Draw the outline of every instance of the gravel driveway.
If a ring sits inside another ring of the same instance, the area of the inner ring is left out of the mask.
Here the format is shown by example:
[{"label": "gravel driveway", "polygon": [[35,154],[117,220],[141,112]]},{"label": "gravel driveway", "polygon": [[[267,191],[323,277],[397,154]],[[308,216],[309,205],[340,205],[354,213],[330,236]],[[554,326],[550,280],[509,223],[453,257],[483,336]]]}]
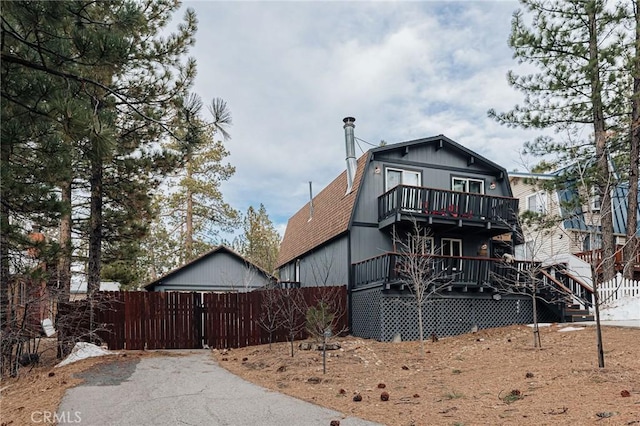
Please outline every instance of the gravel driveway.
[{"label": "gravel driveway", "polygon": [[57,413],[58,424],[135,426],[142,425],[214,425],[253,426],[272,425],[329,426],[332,420],[340,420],[340,426],[377,425],[361,419],[345,417],[340,413],[262,388],[238,378],[219,366],[211,357],[207,350],[172,352],[167,355],[128,360],[124,357],[113,363],[99,365],[82,374],[84,383],[67,391]]}]

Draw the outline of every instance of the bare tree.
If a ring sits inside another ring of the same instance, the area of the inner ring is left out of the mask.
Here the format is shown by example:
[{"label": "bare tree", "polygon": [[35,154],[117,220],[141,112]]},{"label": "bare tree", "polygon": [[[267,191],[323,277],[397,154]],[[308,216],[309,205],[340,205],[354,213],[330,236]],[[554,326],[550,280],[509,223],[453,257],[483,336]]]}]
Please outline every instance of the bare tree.
[{"label": "bare tree", "polygon": [[451,270],[446,266],[444,258],[438,256],[439,251],[434,246],[430,228],[421,228],[416,219],[412,219],[412,229],[404,235],[400,235],[395,231],[393,236],[398,258],[396,265],[396,271],[398,275],[407,286],[413,297],[417,311],[418,328],[420,341],[420,355],[425,356],[424,341],[424,327],[423,310],[428,299],[450,285],[454,277]]},{"label": "bare tree", "polygon": [[260,307],[261,311],[258,319],[258,323],[269,335],[269,349],[272,350],[273,334],[281,327],[282,317],[280,310],[280,294],[281,290],[273,287],[274,286],[269,286],[264,289],[260,293],[262,297]]},{"label": "bare tree", "polygon": [[[572,301],[572,291],[568,288],[540,261],[535,258],[541,246],[541,239],[528,239],[527,244],[527,260],[515,260],[515,256],[505,254],[497,266],[490,271],[490,281],[494,290],[499,294],[521,295],[530,297],[532,304],[532,314],[533,324],[532,331],[534,348],[541,348],[541,341],[538,317],[538,300],[551,305],[555,304],[562,308],[560,312],[564,312],[564,305]],[[546,234],[538,233],[538,237]],[[586,301],[579,301],[586,305]]]},{"label": "bare tree", "polygon": [[297,288],[284,288],[280,290],[280,306],[279,311],[280,322],[282,326],[287,332],[289,338],[291,350],[291,357],[294,357],[294,342],[295,336],[304,330],[305,325],[304,318],[307,308],[301,289]]}]

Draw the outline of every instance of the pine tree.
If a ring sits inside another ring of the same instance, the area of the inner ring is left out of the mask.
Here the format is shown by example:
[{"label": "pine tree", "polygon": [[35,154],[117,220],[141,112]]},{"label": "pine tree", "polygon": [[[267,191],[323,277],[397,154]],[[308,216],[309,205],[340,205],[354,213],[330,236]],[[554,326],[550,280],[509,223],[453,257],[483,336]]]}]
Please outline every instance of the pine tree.
[{"label": "pine tree", "polygon": [[280,242],[281,238],[270,219],[263,204],[256,210],[253,206],[249,207],[243,219],[243,234],[234,240],[234,246],[237,251],[250,261],[270,273],[274,273],[275,271]]},{"label": "pine tree", "polygon": [[[16,185],[3,187],[3,224],[16,219],[19,213],[12,203],[23,198],[16,182],[34,180],[38,183],[27,188],[34,200],[54,200],[58,205],[44,207],[32,204],[32,218],[47,211],[53,216],[62,214],[61,227],[62,256],[59,264],[64,271],[68,268],[72,251],[68,237],[73,217],[78,217],[76,226],[82,227],[83,206],[70,205],[70,190],[90,191],[90,221],[85,233],[89,241],[89,291],[95,291],[100,281],[104,229],[119,229],[104,221],[111,218],[121,223],[124,216],[134,225],[145,218],[148,210],[128,207],[109,194],[129,194],[135,199],[147,197],[156,182],[152,175],[170,170],[176,165],[169,155],[159,154],[153,149],[163,135],[172,134],[171,124],[178,101],[184,96],[195,74],[195,61],[184,58],[189,46],[193,44],[196,22],[194,12],[187,10],[184,21],[175,33],[167,35],[164,29],[179,6],[177,1],[147,1],[125,1],[103,2],[78,1],[48,2],[3,2],[2,37],[2,57],[3,135],[8,127],[4,125],[15,118],[16,134],[12,146],[3,144],[2,170],[12,179],[26,173],[30,179],[15,179]],[[15,153],[30,144],[43,148],[41,168],[46,166],[53,173],[43,173],[35,167],[27,168],[18,162]],[[8,276],[8,257],[14,232],[2,226],[3,278]],[[136,168],[129,165],[127,175],[110,175],[122,172],[119,161],[144,165],[142,179],[131,172]],[[45,128],[55,145],[39,136],[38,127]],[[105,182],[119,182],[119,188],[105,188]],[[119,228],[125,229],[139,229],[132,225]]]},{"label": "pine tree", "polygon": [[634,42],[631,49],[629,65],[632,78],[631,107],[631,114],[629,128],[629,164],[627,176],[629,184],[627,207],[626,241],[623,251],[623,257],[622,261],[625,266],[623,273],[626,278],[634,279],[634,271],[640,243],[637,234],[637,228],[638,192],[639,188],[638,184],[640,161],[640,0],[634,0],[633,5],[633,12],[629,14],[633,16]]},{"label": "pine tree", "polygon": [[220,232],[231,232],[238,222],[238,213],[224,199],[220,185],[234,174],[235,168],[224,161],[229,154],[223,142],[215,139],[219,134],[224,139],[229,139],[227,128],[231,123],[231,116],[224,101],[220,99],[214,99],[209,108],[212,117],[209,121],[201,115],[202,102],[198,96],[192,95],[186,97],[175,119],[175,137],[167,147],[181,158],[182,166],[174,171],[162,184],[161,189],[153,202],[153,218],[150,232],[143,242],[146,254],[142,260],[146,280],[153,279],[209,251],[220,239]]},{"label": "pine tree", "polygon": [[[557,154],[560,160],[574,160],[577,153],[582,162],[587,163],[590,158],[594,159],[591,178],[602,200],[601,220],[603,260],[602,271],[604,280],[615,276],[613,225],[610,191],[615,184],[610,167],[611,154],[617,150],[624,139],[619,123],[626,110],[620,87],[624,87],[624,74],[619,61],[624,48],[625,34],[617,31],[626,14],[619,8],[610,8],[601,0],[548,2],[543,0],[522,0],[526,14],[518,10],[514,15],[509,43],[518,61],[534,65],[539,72],[520,76],[510,71],[508,78],[510,84],[525,94],[524,105],[505,113],[497,113],[491,109],[488,114],[503,124],[528,128],[551,128],[574,135],[587,125],[593,129],[593,139],[576,144],[572,141],[557,142],[543,136],[527,146],[529,152],[540,155]],[[533,17],[530,27],[525,22],[528,15]]]}]

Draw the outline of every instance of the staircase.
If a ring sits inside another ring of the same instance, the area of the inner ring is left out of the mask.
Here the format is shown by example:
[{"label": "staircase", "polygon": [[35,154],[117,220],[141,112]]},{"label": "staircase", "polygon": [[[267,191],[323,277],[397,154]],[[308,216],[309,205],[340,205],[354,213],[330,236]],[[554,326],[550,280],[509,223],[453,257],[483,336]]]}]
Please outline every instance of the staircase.
[{"label": "staircase", "polygon": [[568,271],[565,265],[559,264],[549,266],[541,270],[539,278],[542,287],[539,292],[542,298],[546,301],[548,306],[559,316],[562,322],[575,322],[594,321],[594,315],[589,311],[593,306],[593,291],[591,287],[575,276]]},{"label": "staircase", "polygon": [[589,309],[582,309],[578,304],[573,304],[565,307],[563,314],[563,322],[569,322],[571,323],[576,322],[595,321],[594,315],[590,313]]}]

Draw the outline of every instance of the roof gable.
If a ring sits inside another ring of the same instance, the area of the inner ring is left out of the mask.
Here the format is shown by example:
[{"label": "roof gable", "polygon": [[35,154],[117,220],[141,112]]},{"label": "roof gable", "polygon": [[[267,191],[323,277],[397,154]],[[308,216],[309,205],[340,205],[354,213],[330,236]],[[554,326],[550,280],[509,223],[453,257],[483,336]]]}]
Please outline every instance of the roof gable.
[{"label": "roof gable", "polygon": [[195,267],[198,264],[208,259],[217,254],[224,253],[231,255],[247,265],[254,268],[266,277],[273,280],[275,278],[269,273],[253,263],[249,261],[241,255],[228,247],[223,245],[219,245],[210,251],[175,269],[163,275],[143,286],[144,289],[151,290],[157,285],[169,278],[187,269]]},{"label": "roof gable", "polygon": [[378,154],[391,151],[409,149],[413,146],[424,145],[435,145],[437,149],[445,149],[455,151],[462,156],[467,158],[472,163],[478,163],[484,165],[487,169],[491,169],[497,173],[502,173],[505,177],[507,176],[506,169],[473,151],[454,141],[443,135],[438,135],[431,137],[418,139],[374,148],[370,150],[374,157]]},{"label": "roof gable", "polygon": [[277,263],[278,268],[305,253],[347,231],[364,173],[370,153],[366,153],[357,160],[357,167],[352,190],[349,194],[345,194],[347,186],[346,169],[342,173],[313,198],[313,215],[310,220],[310,207],[308,202],[295,214],[289,219],[280,248]]}]

